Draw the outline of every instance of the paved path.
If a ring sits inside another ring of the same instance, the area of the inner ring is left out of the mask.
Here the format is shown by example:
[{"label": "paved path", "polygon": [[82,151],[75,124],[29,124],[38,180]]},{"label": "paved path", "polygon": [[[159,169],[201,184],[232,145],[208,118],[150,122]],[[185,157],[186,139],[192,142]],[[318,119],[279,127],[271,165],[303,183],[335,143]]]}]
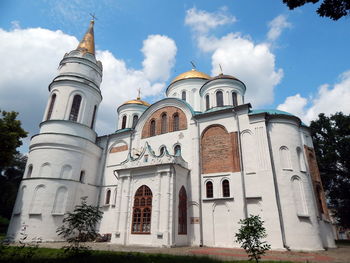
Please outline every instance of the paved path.
[{"label": "paved path", "polygon": [[[184,255],[188,255],[207,256],[221,260],[231,260],[248,259],[243,249],[227,248],[199,247],[185,247],[165,248],[134,246],[121,246],[109,243],[87,243],[92,249],[97,250],[117,251],[126,252],[155,253],[153,254],[161,253],[161,254]],[[326,251],[310,252],[279,251],[270,251],[262,258],[266,260],[280,261],[282,260],[296,262],[312,262],[335,263],[350,263],[350,246],[341,245],[336,249],[330,249]],[[45,243],[41,244],[42,247],[59,248],[67,244],[60,241],[60,243]]]}]

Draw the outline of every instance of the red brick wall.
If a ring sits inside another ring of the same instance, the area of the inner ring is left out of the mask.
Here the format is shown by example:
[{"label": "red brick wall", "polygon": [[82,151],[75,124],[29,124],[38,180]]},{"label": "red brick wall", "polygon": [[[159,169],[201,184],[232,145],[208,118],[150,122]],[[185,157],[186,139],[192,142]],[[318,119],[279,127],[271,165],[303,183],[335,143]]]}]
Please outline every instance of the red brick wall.
[{"label": "red brick wall", "polygon": [[325,196],[319,171],[315,154],[314,149],[305,145],[304,146],[304,147],[307,158],[309,169],[310,174],[312,181],[313,186],[315,195],[316,195],[317,205],[320,213],[324,213],[328,219],[330,219]]},{"label": "red brick wall", "polygon": [[170,106],[169,107],[165,107],[158,110],[152,114],[146,122],[143,128],[142,133],[142,139],[150,137],[150,122],[153,120],[157,121],[156,122],[156,135],[162,134],[161,133],[161,117],[165,112],[167,115],[167,132],[172,132],[173,130],[173,115],[178,112],[179,118],[179,130],[183,130],[187,129],[187,119],[185,113],[180,109],[176,107]]},{"label": "red brick wall", "polygon": [[202,171],[203,174],[211,173],[228,172],[235,172],[240,171],[239,153],[238,148],[237,132],[228,133],[224,127],[219,125],[213,125],[208,128],[202,133],[201,142],[201,149]]},{"label": "red brick wall", "polygon": [[121,146],[113,147],[110,149],[110,153],[115,153],[124,151],[128,150],[128,145],[123,145]]}]

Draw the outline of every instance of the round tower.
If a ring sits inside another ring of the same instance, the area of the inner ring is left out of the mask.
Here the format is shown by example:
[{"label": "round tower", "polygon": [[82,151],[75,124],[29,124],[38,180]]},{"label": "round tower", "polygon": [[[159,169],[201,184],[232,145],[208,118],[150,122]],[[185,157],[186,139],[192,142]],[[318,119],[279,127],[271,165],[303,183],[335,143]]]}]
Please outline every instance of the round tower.
[{"label": "round tower", "polygon": [[134,128],[136,125],[140,116],[150,105],[150,104],[140,99],[140,91],[139,94],[136,100],[131,100],[124,103],[120,106],[118,107],[117,111],[118,113],[117,130],[121,129],[130,128]]},{"label": "round tower", "polygon": [[8,234],[18,240],[24,225],[28,239],[37,238],[47,241],[61,240],[56,233],[57,227],[61,225],[64,213],[72,211],[75,205],[80,203],[82,197],[87,197],[88,203],[97,204],[99,177],[99,166],[102,150],[96,144],[96,135],[94,127],[97,111],[102,98],[100,88],[100,84],[102,80],[102,65],[95,57],[94,32],[94,21],[92,20],[86,33],[76,49],[64,55],[59,65],[59,72],[49,86],[49,97],[43,120],[40,124],[40,132],[32,137],[30,145],[26,170],[20,186]]}]

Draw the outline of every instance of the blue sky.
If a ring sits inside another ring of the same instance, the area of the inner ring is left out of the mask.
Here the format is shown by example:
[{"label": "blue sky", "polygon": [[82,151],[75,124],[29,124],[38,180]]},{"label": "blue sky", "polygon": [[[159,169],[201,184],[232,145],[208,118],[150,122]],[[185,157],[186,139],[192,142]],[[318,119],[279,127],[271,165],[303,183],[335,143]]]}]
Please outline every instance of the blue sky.
[{"label": "blue sky", "polygon": [[[88,27],[91,12],[96,14],[95,33],[97,56],[104,65],[104,80],[101,88],[104,98],[99,111],[97,130],[100,135],[114,132],[116,125],[116,108],[124,101],[135,97],[137,88],[141,87],[143,98],[151,103],[163,97],[165,88],[176,75],[191,69],[190,61],[194,61],[198,70],[213,75],[219,73],[218,64],[222,64],[224,73],[231,74],[245,82],[247,86],[246,100],[252,103],[253,108],[277,108],[294,113],[307,123],[318,116],[318,112],[333,113],[340,111],[350,114],[350,40],[349,29],[350,21],[348,17],[335,22],[327,18],[321,18],[315,12],[317,5],[309,4],[291,11],[279,0],[270,0],[172,1],[150,0],[146,1],[122,0],[60,0],[1,0],[0,5],[1,14],[0,27],[0,55],[3,59],[0,68],[0,109],[19,111],[24,128],[29,131],[31,136],[38,132],[38,125],[42,119],[48,96],[47,87],[56,73],[57,67],[64,54],[74,48]],[[21,150],[27,152],[27,139]]]}]

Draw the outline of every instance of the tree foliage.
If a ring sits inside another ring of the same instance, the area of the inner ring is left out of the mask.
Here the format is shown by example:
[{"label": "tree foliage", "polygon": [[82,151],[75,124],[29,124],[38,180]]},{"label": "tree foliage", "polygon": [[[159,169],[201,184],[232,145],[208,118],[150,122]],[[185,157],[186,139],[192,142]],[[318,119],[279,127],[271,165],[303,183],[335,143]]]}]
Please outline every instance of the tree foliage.
[{"label": "tree foliage", "polygon": [[87,253],[89,248],[81,243],[83,242],[90,241],[94,241],[98,234],[96,230],[96,226],[98,222],[102,219],[103,212],[99,210],[98,206],[87,205],[86,198],[82,198],[81,204],[76,206],[75,207],[74,211],[66,214],[63,220],[63,224],[55,231],[65,239],[70,245],[65,248],[67,252],[72,252],[73,255],[77,255],[81,253]]},{"label": "tree foliage", "polygon": [[[323,0],[316,12],[321,16],[330,18],[334,20],[337,20],[341,18],[350,14],[350,0]],[[312,3],[314,4],[319,2],[319,0],[283,0],[283,4],[284,2],[291,10],[295,8],[299,7],[307,3]]]},{"label": "tree foliage", "polygon": [[250,260],[256,259],[254,260],[258,262],[262,255],[272,247],[266,242],[261,240],[267,237],[266,230],[263,225],[264,221],[263,222],[259,216],[250,215],[248,218],[240,220],[238,224],[241,224],[241,228],[239,229],[238,233],[235,234],[236,240],[247,253]]},{"label": "tree foliage", "polygon": [[323,113],[319,115],[317,120],[311,122],[310,127],[314,143],[315,152],[318,160],[319,168],[324,188],[328,198],[328,205],[335,214],[335,216],[341,226],[350,228],[350,115],[345,115],[341,112],[330,116],[330,117],[325,116]]},{"label": "tree foliage", "polygon": [[11,165],[13,160],[14,156],[18,153],[16,149],[22,145],[21,138],[25,138],[27,136],[27,132],[22,129],[20,121],[16,119],[19,113],[13,111],[9,112],[3,111],[0,110],[0,169],[0,176],[4,168]]},{"label": "tree foliage", "polygon": [[16,149],[22,144],[21,139],[27,136],[27,132],[22,129],[20,121],[16,119],[19,113],[15,112],[8,112],[0,110],[0,194],[0,216],[10,219],[12,211],[21,179],[24,172],[27,159],[27,157],[19,153]]}]

